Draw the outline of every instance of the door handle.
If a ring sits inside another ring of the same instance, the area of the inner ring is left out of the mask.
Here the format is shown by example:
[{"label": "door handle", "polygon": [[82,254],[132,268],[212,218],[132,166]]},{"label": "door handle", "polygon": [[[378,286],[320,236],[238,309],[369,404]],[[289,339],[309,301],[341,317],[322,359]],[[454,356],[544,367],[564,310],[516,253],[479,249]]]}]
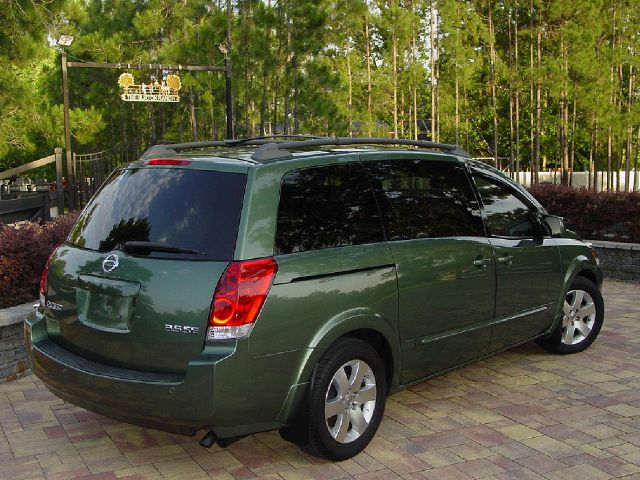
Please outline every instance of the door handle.
[{"label": "door handle", "polygon": [[511,266],[513,261],[513,256],[509,254],[506,254],[498,258],[498,262],[505,264],[507,266]]},{"label": "door handle", "polygon": [[484,269],[485,268],[490,264],[491,260],[492,259],[487,258],[483,258],[479,255],[476,260],[473,261],[473,265],[477,267],[478,268]]}]

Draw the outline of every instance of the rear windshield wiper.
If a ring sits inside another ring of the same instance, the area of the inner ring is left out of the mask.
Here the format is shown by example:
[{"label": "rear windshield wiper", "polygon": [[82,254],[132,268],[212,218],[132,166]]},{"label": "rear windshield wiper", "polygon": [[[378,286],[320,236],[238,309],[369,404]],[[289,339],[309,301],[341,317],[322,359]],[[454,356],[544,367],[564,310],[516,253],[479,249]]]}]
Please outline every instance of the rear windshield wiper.
[{"label": "rear windshield wiper", "polygon": [[177,253],[199,255],[206,255],[206,253],[197,250],[180,247],[168,244],[145,241],[129,241],[118,244],[118,247],[127,253],[132,252],[143,253],[156,252]]}]

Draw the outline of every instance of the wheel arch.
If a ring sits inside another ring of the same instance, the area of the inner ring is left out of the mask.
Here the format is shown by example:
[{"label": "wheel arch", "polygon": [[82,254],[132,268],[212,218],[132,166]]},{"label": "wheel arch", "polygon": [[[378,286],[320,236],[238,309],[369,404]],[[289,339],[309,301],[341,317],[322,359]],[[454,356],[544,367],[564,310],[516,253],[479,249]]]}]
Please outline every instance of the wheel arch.
[{"label": "wheel arch", "polygon": [[596,286],[600,286],[600,284],[596,275],[593,270],[591,270],[587,268],[583,268],[582,270],[578,271],[574,278],[575,280],[575,277],[583,277],[589,280],[595,284]]},{"label": "wheel arch", "polygon": [[341,338],[352,338],[359,339],[368,343],[381,355],[387,368],[387,387],[390,392],[396,390],[399,384],[400,361],[401,357],[397,329],[380,316],[366,309],[358,309],[334,318],[318,331],[298,372],[296,384],[292,386],[278,417],[283,423],[287,423],[290,419],[300,415],[316,366],[324,353]]},{"label": "wheel arch", "polygon": [[593,259],[585,255],[582,254],[578,255],[569,262],[565,270],[562,287],[558,300],[556,312],[556,315],[561,313],[563,301],[573,282],[576,277],[581,276],[586,278],[593,282],[598,288],[601,288],[602,282],[602,272]]},{"label": "wheel arch", "polygon": [[378,331],[368,328],[361,328],[363,329],[353,330],[339,338],[352,338],[361,340],[372,346],[378,353],[385,363],[386,369],[386,375],[387,391],[391,388],[395,369],[393,352],[389,343],[385,337]]}]

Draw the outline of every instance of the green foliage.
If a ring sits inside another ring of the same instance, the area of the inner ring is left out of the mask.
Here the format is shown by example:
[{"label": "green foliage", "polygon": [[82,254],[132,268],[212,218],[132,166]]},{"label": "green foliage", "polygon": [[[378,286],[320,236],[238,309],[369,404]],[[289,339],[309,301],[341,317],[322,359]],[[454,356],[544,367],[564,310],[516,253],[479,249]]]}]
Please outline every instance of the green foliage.
[{"label": "green foliage", "polygon": [[[540,168],[563,165],[564,169],[607,168],[633,167],[637,156],[640,118],[639,2],[592,0],[393,0],[385,2],[378,0],[238,0],[233,2],[230,22],[236,135],[247,136],[274,133],[301,133],[339,135],[391,135],[396,127],[399,136],[429,138],[460,143],[477,157],[517,157],[523,169],[534,167],[538,140]],[[59,51],[47,46],[47,35],[54,37],[61,32],[78,34],[68,53],[71,57],[102,62],[224,65],[216,45],[227,41],[227,2],[147,0],[53,0],[36,2],[11,2],[0,29],[0,107],[5,114],[0,119],[0,169],[50,154],[53,147],[62,145]],[[80,153],[108,149],[137,153],[153,142],[221,138],[225,135],[224,76],[217,73],[180,73],[183,83],[180,104],[131,104],[120,101],[116,81],[122,70],[71,69],[69,73],[73,146]],[[164,78],[169,71],[131,71],[138,82]]]}]

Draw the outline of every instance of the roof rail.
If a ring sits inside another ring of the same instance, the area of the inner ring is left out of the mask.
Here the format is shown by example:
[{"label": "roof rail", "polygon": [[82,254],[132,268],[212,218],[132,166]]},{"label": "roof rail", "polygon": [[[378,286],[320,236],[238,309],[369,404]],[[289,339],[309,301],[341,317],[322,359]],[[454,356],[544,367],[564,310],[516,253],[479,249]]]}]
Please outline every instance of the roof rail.
[{"label": "roof rail", "polygon": [[178,152],[184,150],[215,147],[228,147],[250,145],[262,145],[276,141],[280,141],[287,139],[303,140],[303,141],[324,139],[329,137],[293,134],[281,135],[275,135],[261,136],[242,139],[230,139],[219,141],[201,141],[178,143],[159,144],[151,146],[142,154],[141,159],[146,159],[153,156],[164,155]]},{"label": "roof rail", "polygon": [[468,153],[458,145],[419,140],[357,137],[325,137],[306,135],[272,135],[241,139],[233,139],[218,141],[206,141],[155,145],[146,150],[140,158],[145,159],[153,156],[170,154],[185,150],[214,147],[261,146],[253,153],[251,160],[262,161],[280,158],[286,158],[292,156],[289,150],[301,148],[329,146],[368,145],[402,145],[434,150],[440,150],[454,154],[469,157]]},{"label": "roof rail", "polygon": [[280,158],[285,158],[291,156],[289,149],[303,148],[308,147],[333,146],[366,145],[401,145],[412,146],[427,149],[432,149],[441,150],[446,152],[468,157],[469,155],[465,150],[458,145],[433,142],[420,140],[358,137],[359,138],[347,137],[323,137],[307,140],[282,141],[272,142],[261,147],[253,154],[251,158],[259,161]]}]

